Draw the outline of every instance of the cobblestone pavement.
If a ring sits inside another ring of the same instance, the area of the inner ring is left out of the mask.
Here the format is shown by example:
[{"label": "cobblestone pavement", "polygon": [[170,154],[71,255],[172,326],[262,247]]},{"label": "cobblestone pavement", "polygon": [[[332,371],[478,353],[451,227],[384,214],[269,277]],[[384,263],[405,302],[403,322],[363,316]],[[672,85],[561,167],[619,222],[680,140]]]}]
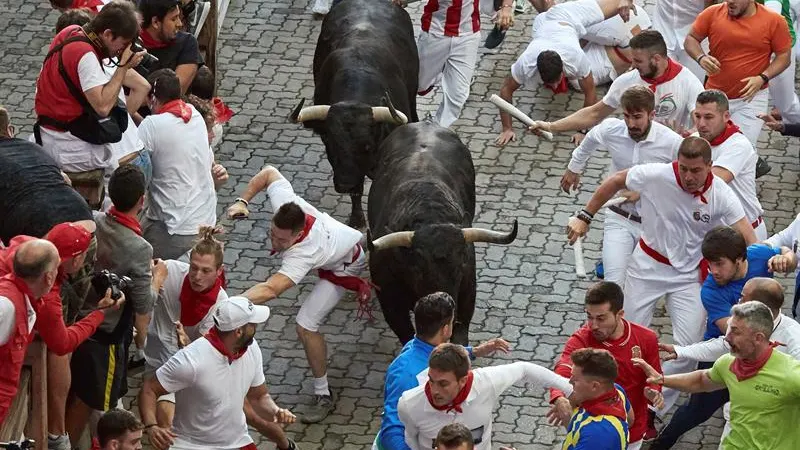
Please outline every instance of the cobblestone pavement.
[{"label": "cobblestone pavement", "polygon": [[[588,281],[575,279],[571,249],[566,246],[563,233],[567,219],[587,197],[605,171],[607,159],[594,159],[583,178],[585,185],[577,200],[558,192],[558,182],[573,147],[564,135],[549,143],[528,135],[503,150],[492,143],[500,127],[496,108],[487,101],[489,94],[497,92],[510,66],[529,41],[532,13],[520,15],[499,52],[482,51],[469,102],[454,128],[471,150],[477,171],[477,226],[506,228],[514,217],[520,221],[519,239],[509,246],[478,245],[478,301],[471,334],[475,342],[502,335],[514,345],[512,354],[478,361],[479,366],[524,359],[550,367],[566,339],[583,321],[581,302]],[[235,112],[217,157],[228,169],[232,179],[220,193],[220,212],[265,162],[278,166],[307,200],[344,221],[349,211],[349,200],[333,191],[329,167],[319,138],[285,119],[298,99],[313,97],[312,58],[320,23],[312,20],[308,4],[299,0],[233,0],[224,25],[220,43],[220,93]],[[357,319],[354,300],[345,298],[323,328],[330,346],[330,381],[340,398],[335,412],[320,425],[291,425],[287,430],[303,449],[363,449],[369,446],[380,424],[384,370],[400,347],[379,313],[371,324]],[[44,1],[7,0],[0,2],[0,26],[7,36],[0,48],[0,102],[11,109],[13,119],[25,136],[31,132],[34,83],[57,17]],[[311,399],[311,380],[304,353],[294,334],[294,317],[300,300],[308,294],[314,280],[310,279],[271,304],[273,313],[265,330],[257,335],[264,352],[267,383],[280,404],[301,413]],[[545,424],[546,403],[542,392],[528,392],[522,387],[513,387],[502,398],[496,410],[493,441],[498,445],[513,445],[519,450],[559,448],[563,433]],[[225,257],[232,294],[266,278],[276,268],[275,259],[269,258],[266,229],[270,213],[262,195],[255,200],[251,220],[236,222],[228,234]],[[798,142],[764,132],[760,151],[774,167],[772,173],[760,180],[761,194],[770,232],[787,226],[798,210]],[[537,119],[555,119],[582,106],[582,94],[554,97],[549,92],[522,90],[515,96],[516,104]],[[677,449],[716,449],[722,422],[719,416],[685,436]],[[595,224],[585,246],[589,265],[599,258],[600,224]],[[669,341],[669,321],[661,309],[653,325]],[[439,105],[436,94],[421,100],[420,117]],[[130,394],[124,402],[130,408],[141,382],[132,377]],[[418,27],[421,3],[408,7]],[[253,432],[260,448],[274,448]]]}]

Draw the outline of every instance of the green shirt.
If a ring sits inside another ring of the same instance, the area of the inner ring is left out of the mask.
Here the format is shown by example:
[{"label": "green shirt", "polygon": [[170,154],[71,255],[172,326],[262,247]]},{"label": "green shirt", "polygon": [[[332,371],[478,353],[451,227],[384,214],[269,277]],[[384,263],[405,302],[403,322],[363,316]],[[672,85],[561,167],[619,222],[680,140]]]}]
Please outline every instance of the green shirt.
[{"label": "green shirt", "polygon": [[746,380],[739,382],[729,369],[735,358],[729,354],[720,357],[709,371],[709,376],[714,382],[726,385],[729,391],[731,404],[730,415],[731,432],[724,441],[722,449],[729,450],[796,450],[800,441],[800,372],[800,362],[781,352],[773,351],[771,357],[755,376]]},{"label": "green shirt", "polygon": [[[794,46],[796,40],[796,36],[792,18],[791,17],[791,7],[790,0],[769,0],[772,1],[779,2],[781,5],[781,9],[780,14],[783,16],[787,23],[792,40],[792,45]],[[758,3],[766,6],[765,4],[765,0],[754,0]]]}]

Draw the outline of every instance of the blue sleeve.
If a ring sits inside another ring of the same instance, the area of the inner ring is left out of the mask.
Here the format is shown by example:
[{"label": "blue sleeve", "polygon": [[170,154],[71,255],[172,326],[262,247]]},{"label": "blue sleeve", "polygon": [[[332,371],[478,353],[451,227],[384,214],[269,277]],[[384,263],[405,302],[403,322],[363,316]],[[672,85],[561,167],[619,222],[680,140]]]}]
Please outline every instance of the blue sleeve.
[{"label": "blue sleeve", "polygon": [[398,403],[401,396],[405,391],[412,389],[418,386],[416,376],[408,373],[402,368],[395,368],[391,367],[386,376],[384,410],[379,437],[379,445],[384,450],[411,450],[405,441],[404,427],[398,416]]},{"label": "blue sleeve", "polygon": [[580,436],[579,440],[571,450],[593,450],[602,449],[617,450],[615,449],[623,450],[627,447],[627,443],[623,441],[618,431],[608,421],[604,420],[600,422],[595,422],[585,425],[580,428]]},{"label": "blue sleeve", "polygon": [[701,291],[701,298],[703,305],[707,312],[709,325],[713,324],[716,320],[730,316],[730,311],[733,306],[725,294],[725,290],[717,287],[712,287],[707,280],[704,284]]},{"label": "blue sleeve", "polygon": [[774,248],[765,244],[754,244],[748,247],[747,252],[748,263],[752,265],[748,270],[754,276],[773,277],[772,273],[768,271],[768,262],[773,256],[780,255],[781,251],[780,247]]}]

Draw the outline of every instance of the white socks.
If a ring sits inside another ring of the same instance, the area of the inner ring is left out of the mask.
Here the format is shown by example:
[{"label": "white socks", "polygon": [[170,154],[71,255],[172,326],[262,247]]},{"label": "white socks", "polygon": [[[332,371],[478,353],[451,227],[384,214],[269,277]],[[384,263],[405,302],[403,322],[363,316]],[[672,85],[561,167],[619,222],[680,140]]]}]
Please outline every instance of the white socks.
[{"label": "white socks", "polygon": [[329,396],[331,395],[329,389],[328,383],[327,374],[319,378],[314,378],[314,391],[315,395],[320,395]]}]

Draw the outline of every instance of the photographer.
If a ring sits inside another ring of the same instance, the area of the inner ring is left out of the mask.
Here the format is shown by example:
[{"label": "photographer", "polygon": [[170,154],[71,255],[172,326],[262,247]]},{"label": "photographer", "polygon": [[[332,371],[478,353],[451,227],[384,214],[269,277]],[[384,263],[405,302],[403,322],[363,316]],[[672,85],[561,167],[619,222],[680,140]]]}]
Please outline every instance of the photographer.
[{"label": "photographer", "polygon": [[153,72],[160,69],[172,69],[177,75],[180,82],[180,94],[185,94],[189,88],[200,66],[205,63],[199,49],[197,39],[191,34],[181,30],[182,25],[181,16],[181,6],[179,0],[140,0],[139,9],[143,18],[143,28],[140,34],[141,42],[150,55],[155,56],[157,60],[149,58],[135,69],[146,78]]},{"label": "photographer", "polygon": [[[150,313],[155,299],[164,281],[164,270],[152,270],[152,247],[141,237],[141,228],[136,217],[142,208],[144,200],[144,176],[138,167],[131,165],[118,167],[109,180],[109,194],[114,206],[106,213],[94,213],[97,226],[97,259],[95,267],[98,272],[92,280],[92,288],[86,302],[87,307],[107,288],[125,291],[127,302],[119,311],[108,312],[103,322],[93,336],[74,352],[71,365],[73,376],[72,391],[74,395],[67,409],[67,430],[75,447],[93,410],[105,411],[116,406],[118,401],[127,391],[127,373],[128,347],[132,340],[132,329],[135,319]],[[164,263],[158,260],[156,267],[162,267]],[[157,275],[151,277],[151,270]]]},{"label": "photographer", "polygon": [[[37,118],[33,137],[70,177],[76,190],[95,208],[99,208],[103,194],[103,170],[113,165],[111,151],[106,144],[120,141],[128,123],[127,112],[119,100],[119,94],[129,69],[140,63],[145,52],[132,53],[130,43],[138,35],[139,26],[134,6],[129,1],[115,0],[105,6],[85,27],[69,26],[59,32],[51,44],[36,85],[35,110]],[[101,60],[119,57],[118,69],[109,81],[103,70]]]}]

